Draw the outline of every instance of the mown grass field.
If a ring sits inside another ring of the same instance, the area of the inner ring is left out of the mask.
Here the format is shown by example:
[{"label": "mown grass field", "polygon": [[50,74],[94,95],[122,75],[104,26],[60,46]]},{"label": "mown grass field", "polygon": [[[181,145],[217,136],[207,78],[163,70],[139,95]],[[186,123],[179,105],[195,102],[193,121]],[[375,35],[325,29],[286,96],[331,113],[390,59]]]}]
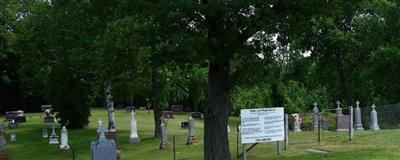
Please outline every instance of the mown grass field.
[{"label": "mown grass field", "polygon": [[[317,134],[309,131],[305,132],[297,133],[290,132],[290,145],[288,150],[283,150],[280,156],[276,156],[276,143],[264,143],[258,145],[248,153],[248,160],[267,160],[278,159],[309,160],[318,159],[341,160],[361,160],[365,159],[376,160],[393,160],[400,159],[400,130],[384,130],[376,132],[364,131],[359,131],[355,132],[353,141],[348,141],[347,132],[323,132],[321,146],[317,142]],[[145,111],[138,111],[136,118],[138,123],[138,132],[141,139],[141,144],[128,144],[130,114],[122,110],[116,110],[116,123],[118,135],[117,142],[122,152],[122,160],[168,160],[173,159],[172,140],[172,135],[176,135],[176,155],[178,160],[198,160],[203,159],[203,122],[200,120],[196,120],[196,132],[199,143],[198,145],[190,146],[185,145],[185,141],[188,131],[185,129],[180,129],[180,122],[188,120],[188,114],[178,114],[175,119],[168,120],[168,129],[170,148],[169,150],[158,150],[160,140],[153,137],[153,132],[154,126],[152,113]],[[18,129],[12,130],[7,129],[7,147],[11,155],[12,160],[71,160],[73,155],[63,155],[58,153],[58,145],[48,145],[48,139],[42,139],[42,127],[51,127],[43,123],[39,113],[27,114],[27,123],[22,123]],[[106,110],[96,108],[91,111],[90,123],[87,129],[69,130],[69,142],[75,154],[75,159],[80,160],[90,160],[90,142],[96,139],[97,120],[100,119],[107,121]],[[230,142],[230,148],[232,157],[236,157],[236,125],[239,120],[237,117],[233,117],[229,120],[231,131],[229,134]],[[9,142],[9,132],[15,132],[17,135],[17,142]],[[327,151],[325,153],[319,153],[310,151],[310,149]],[[56,134],[60,135],[59,126]]]}]

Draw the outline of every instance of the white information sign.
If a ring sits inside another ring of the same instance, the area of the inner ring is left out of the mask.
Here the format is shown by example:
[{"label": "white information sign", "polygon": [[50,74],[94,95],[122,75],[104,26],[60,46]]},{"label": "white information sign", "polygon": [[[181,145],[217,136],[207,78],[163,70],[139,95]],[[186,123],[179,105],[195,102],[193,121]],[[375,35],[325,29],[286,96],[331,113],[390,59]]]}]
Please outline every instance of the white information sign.
[{"label": "white information sign", "polygon": [[284,141],[284,108],[280,107],[278,108],[267,108],[245,109],[241,109],[241,134],[242,144],[255,143],[267,142],[276,141]]}]

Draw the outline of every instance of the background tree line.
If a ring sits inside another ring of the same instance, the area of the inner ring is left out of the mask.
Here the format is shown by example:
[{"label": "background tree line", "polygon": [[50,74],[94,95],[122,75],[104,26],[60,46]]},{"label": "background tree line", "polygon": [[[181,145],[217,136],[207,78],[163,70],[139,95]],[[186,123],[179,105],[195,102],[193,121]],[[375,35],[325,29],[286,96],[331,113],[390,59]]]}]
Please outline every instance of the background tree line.
[{"label": "background tree line", "polygon": [[[346,105],[351,105],[357,100],[361,101],[362,105],[398,103],[400,98],[400,60],[399,1],[390,0],[334,1],[312,2],[306,1],[262,1],[258,0],[242,1],[150,1],[111,1],[93,0],[89,1],[69,0],[36,1],[0,0],[0,109],[2,113],[7,110],[22,109],[28,111],[38,111],[41,104],[52,103],[59,112],[61,120],[71,120],[70,127],[77,128],[87,125],[90,112],[89,107],[102,107],[105,102],[105,90],[109,87],[116,103],[124,105],[144,105],[146,98],[151,98],[155,112],[155,121],[158,125],[161,112],[172,104],[183,104],[187,111],[202,111],[205,115],[205,159],[230,159],[227,136],[222,126],[226,125],[229,114],[238,114],[241,108],[258,107],[283,106],[289,112],[306,112],[311,109],[313,101],[317,101],[322,108],[333,108],[335,101],[340,100]],[[159,137],[159,129],[156,124],[155,137]],[[219,139],[218,144],[214,144],[214,139]]]}]

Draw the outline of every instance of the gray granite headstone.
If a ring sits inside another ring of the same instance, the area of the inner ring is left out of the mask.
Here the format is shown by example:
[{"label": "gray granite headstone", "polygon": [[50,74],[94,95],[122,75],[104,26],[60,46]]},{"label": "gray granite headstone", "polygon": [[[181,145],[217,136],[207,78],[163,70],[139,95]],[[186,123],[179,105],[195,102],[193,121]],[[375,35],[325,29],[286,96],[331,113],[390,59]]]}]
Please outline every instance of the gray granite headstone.
[{"label": "gray granite headstone", "polygon": [[356,102],[355,115],[355,130],[364,130],[361,119],[361,108],[359,106],[360,102],[358,101]]},{"label": "gray granite headstone", "polygon": [[194,125],[195,121],[191,116],[188,121],[189,125],[189,130],[188,128],[189,133],[187,134],[189,134],[187,138],[186,144],[189,145],[193,144],[197,144],[197,139],[195,135],[195,127]]},{"label": "gray granite headstone", "polygon": [[314,131],[318,131],[319,126],[318,125],[319,114],[319,110],[317,106],[318,105],[315,101],[313,104],[314,105],[313,112],[313,125]]},{"label": "gray granite headstone", "polygon": [[67,151],[71,148],[70,147],[68,143],[68,131],[66,127],[67,126],[63,126],[61,132],[61,144],[59,149],[61,150],[59,151],[65,152],[69,152]]},{"label": "gray granite headstone", "polygon": [[375,109],[376,106],[374,104],[372,105],[371,118],[371,127],[370,127],[372,131],[380,130],[378,123],[378,119],[376,110]]},{"label": "gray granite headstone", "polygon": [[10,136],[10,141],[13,142],[17,141],[17,138],[15,133],[11,133]]},{"label": "gray granite headstone", "polygon": [[159,148],[160,150],[164,150],[168,149],[168,143],[167,130],[166,125],[163,120],[162,118],[161,121],[161,131],[162,135],[160,144]]},{"label": "gray granite headstone", "polygon": [[291,115],[293,118],[293,126],[294,132],[301,132],[301,129],[302,119],[298,113],[294,113],[296,114],[291,114]]},{"label": "gray granite headstone", "polygon": [[335,102],[337,103],[336,114],[336,116],[340,116],[343,115],[342,112],[342,108],[339,106],[341,105],[340,101]]},{"label": "gray granite headstone", "polygon": [[96,141],[92,141],[91,144],[91,154],[92,160],[117,160],[117,154],[116,145],[114,140],[107,140],[105,136],[105,129],[103,128],[101,120],[99,122],[99,127],[97,131],[99,132],[99,139]]},{"label": "gray granite headstone", "polygon": [[42,137],[45,138],[43,139],[48,138],[48,129],[47,128],[43,128],[42,131]]}]

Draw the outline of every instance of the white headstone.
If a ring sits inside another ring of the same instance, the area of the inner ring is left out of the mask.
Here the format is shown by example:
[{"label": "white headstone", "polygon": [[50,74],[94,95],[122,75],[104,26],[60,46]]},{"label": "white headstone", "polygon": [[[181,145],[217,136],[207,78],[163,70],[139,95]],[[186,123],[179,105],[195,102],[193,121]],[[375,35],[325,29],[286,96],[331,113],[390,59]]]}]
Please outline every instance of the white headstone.
[{"label": "white headstone", "polygon": [[52,125],[52,133],[49,140],[49,144],[59,144],[58,137],[56,134],[55,129],[56,120],[54,117],[54,122],[50,125]]},{"label": "white headstone", "polygon": [[43,128],[42,131],[42,137],[45,138],[43,139],[48,138],[48,132],[47,128]]},{"label": "white headstone", "polygon": [[162,136],[161,138],[162,138],[161,140],[159,149],[164,150],[168,149],[168,143],[167,130],[166,125],[162,119],[161,120],[161,125],[160,123]]},{"label": "white headstone", "polygon": [[10,136],[10,141],[13,142],[17,141],[17,138],[15,133],[11,133]]},{"label": "white headstone", "polygon": [[342,112],[342,108],[340,107],[341,105],[340,101],[335,102],[337,103],[336,114],[336,116],[340,116],[343,115]]},{"label": "white headstone", "polygon": [[131,117],[130,128],[131,132],[129,138],[129,143],[140,143],[140,139],[137,132],[137,123],[135,118],[135,114],[136,114],[132,109],[131,113]]},{"label": "white headstone", "polygon": [[65,126],[63,126],[61,132],[61,141],[60,150],[69,150],[70,148],[70,146],[68,144],[68,131]]}]

